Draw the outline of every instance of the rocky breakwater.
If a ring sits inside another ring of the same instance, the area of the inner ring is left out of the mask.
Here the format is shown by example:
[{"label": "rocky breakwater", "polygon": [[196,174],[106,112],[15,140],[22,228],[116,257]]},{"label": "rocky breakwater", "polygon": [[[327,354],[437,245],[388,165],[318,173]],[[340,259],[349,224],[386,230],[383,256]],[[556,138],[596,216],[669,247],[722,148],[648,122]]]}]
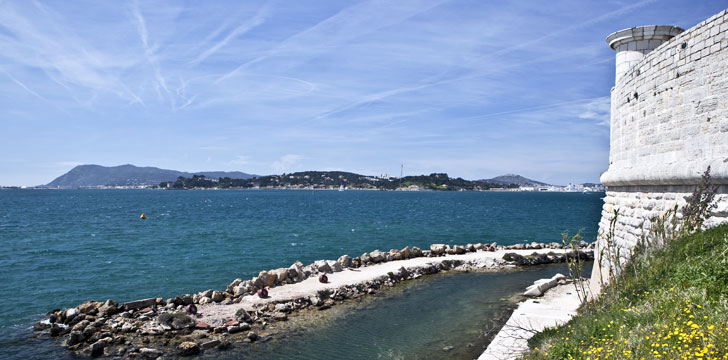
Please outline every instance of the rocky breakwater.
[{"label": "rocky breakwater", "polygon": [[[379,292],[402,281],[446,270],[467,270],[475,268],[494,268],[504,266],[527,265],[565,261],[569,252],[556,243],[546,244],[535,243],[504,246],[494,243],[457,245],[433,244],[428,251],[416,247],[384,251],[376,250],[354,257],[344,255],[335,260],[320,260],[306,266],[297,261],[289,267],[263,271],[251,279],[234,279],[225,290],[210,290],[167,298],[151,298],[119,304],[112,300],[102,302],[88,301],[76,307],[49,311],[45,319],[35,324],[35,329],[40,335],[59,339],[68,350],[84,356],[111,356],[125,358],[155,358],[166,354],[193,355],[203,352],[223,350],[231,346],[241,346],[270,336],[275,332],[269,330],[302,310],[326,310],[341,301]],[[586,247],[578,252],[588,257],[592,255]]]}]

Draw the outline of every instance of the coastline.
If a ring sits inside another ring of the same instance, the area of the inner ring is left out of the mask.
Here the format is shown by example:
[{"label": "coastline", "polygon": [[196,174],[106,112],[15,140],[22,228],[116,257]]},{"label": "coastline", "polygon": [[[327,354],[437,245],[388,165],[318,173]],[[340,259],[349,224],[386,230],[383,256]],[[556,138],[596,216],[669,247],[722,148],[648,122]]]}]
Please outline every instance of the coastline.
[{"label": "coastline", "polygon": [[[422,251],[416,248],[381,252],[376,250],[356,258],[360,262],[365,259],[364,266],[354,264],[344,255],[337,262],[320,260],[304,268],[299,262],[291,267],[263,272],[248,282],[237,279],[224,291],[207,290],[193,295],[188,294],[169,299],[153,298],[124,303],[120,306],[111,300],[104,302],[87,302],[75,308],[51,311],[48,318],[36,325],[36,329],[52,336],[61,336],[65,347],[78,354],[89,356],[105,355],[126,357],[149,356],[173,353],[180,355],[195,354],[210,348],[224,348],[230,346],[230,336],[238,336],[251,343],[264,333],[269,323],[286,320],[290,314],[306,308],[326,310],[340,301],[375,293],[402,281],[447,270],[496,269],[516,266],[516,262],[502,259],[506,253],[523,265],[563,262],[568,251],[549,244],[533,244],[492,248],[479,244],[462,246],[432,245],[430,251]],[[269,290],[268,296],[263,298],[256,295],[256,283]],[[299,269],[298,274],[309,274],[298,281],[288,276],[295,272],[290,269]],[[328,281],[323,283],[318,280],[318,274],[326,274]],[[194,315],[185,310],[192,304],[197,307]],[[279,276],[284,279],[279,286],[275,286]],[[592,256],[589,252],[580,252],[580,256]]]}]

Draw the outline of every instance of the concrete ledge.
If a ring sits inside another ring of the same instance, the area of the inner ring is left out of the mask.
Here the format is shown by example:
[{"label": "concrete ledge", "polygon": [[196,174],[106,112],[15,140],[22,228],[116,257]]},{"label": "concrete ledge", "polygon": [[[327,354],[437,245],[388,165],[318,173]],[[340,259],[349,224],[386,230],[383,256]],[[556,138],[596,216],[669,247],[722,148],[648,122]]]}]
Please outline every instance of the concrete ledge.
[{"label": "concrete ledge", "polygon": [[702,175],[709,165],[710,166],[712,179],[713,184],[728,184],[728,157],[697,161],[682,161],[670,164],[653,164],[645,166],[626,168],[615,168],[610,166],[609,170],[601,175],[600,180],[602,184],[609,187],[614,186],[655,185],[695,185],[699,183]]}]

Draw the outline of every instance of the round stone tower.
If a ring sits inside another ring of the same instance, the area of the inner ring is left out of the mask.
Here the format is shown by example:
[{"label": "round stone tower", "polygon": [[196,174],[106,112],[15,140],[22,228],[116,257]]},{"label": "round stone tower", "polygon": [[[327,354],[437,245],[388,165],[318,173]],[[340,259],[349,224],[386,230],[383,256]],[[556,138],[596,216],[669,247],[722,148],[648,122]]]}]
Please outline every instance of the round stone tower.
[{"label": "round stone tower", "polygon": [[651,26],[642,26],[625,29],[610,34],[606,39],[607,42],[612,49],[616,51],[616,75],[615,84],[619,82],[622,76],[629,71],[631,67],[644,57],[648,53],[666,41],[679,34],[684,31],[681,27],[662,25],[659,26],[653,25]]}]

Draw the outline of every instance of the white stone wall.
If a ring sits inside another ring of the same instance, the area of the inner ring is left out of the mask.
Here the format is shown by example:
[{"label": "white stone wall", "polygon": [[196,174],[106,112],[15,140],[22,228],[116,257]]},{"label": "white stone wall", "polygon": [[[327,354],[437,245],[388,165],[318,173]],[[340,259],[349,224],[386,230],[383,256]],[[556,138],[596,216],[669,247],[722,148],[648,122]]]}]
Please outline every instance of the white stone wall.
[{"label": "white stone wall", "polygon": [[[601,177],[602,183],[608,187],[600,223],[600,234],[596,256],[604,246],[604,235],[608,232],[614,209],[619,209],[614,242],[623,249],[622,255],[626,256],[642,235],[649,231],[651,217],[662,215],[677,204],[683,206],[706,168],[710,166],[714,184],[718,185],[718,208],[706,225],[710,226],[728,221],[728,14],[725,10],[662,44],[631,65],[629,71],[620,77],[611,92],[610,167]],[[593,285],[599,275],[598,260],[592,275]]]}]

